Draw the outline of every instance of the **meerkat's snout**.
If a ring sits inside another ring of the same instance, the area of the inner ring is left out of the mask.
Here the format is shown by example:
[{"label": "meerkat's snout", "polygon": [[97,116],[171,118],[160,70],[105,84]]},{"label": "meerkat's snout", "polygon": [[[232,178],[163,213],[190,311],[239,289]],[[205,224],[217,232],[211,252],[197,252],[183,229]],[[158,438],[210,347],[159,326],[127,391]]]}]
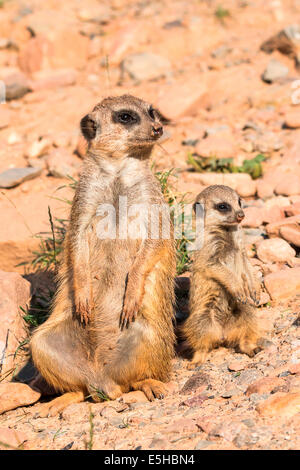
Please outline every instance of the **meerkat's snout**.
[{"label": "meerkat's snout", "polygon": [[245,216],[245,214],[243,210],[239,210],[236,214],[236,219],[239,224],[244,218]]},{"label": "meerkat's snout", "polygon": [[152,124],[151,136],[156,139],[160,138],[163,134],[163,127],[159,124],[154,124],[153,126]]}]

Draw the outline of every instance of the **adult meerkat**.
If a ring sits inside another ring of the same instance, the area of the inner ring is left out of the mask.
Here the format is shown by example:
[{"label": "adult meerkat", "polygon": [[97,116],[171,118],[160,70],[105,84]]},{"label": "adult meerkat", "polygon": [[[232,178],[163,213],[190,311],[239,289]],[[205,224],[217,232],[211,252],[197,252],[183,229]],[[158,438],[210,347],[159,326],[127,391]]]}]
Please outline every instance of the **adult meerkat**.
[{"label": "adult meerkat", "polygon": [[254,304],[258,304],[259,300],[260,286],[254,275],[243,244],[242,232],[239,225],[245,216],[241,206],[241,200],[236,192],[227,186],[219,185],[214,185],[205,189],[197,196],[194,209],[200,203],[204,210],[204,235],[202,247],[194,252],[189,305],[190,313],[182,328],[183,335],[188,346],[193,349],[194,353],[192,364],[199,364],[205,361],[208,351],[222,344],[235,347],[251,357],[260,350],[258,343],[260,333],[256,317]]},{"label": "adult meerkat", "polygon": [[[81,130],[89,145],[87,154],[72,205],[70,221],[64,245],[64,256],[58,275],[58,289],[49,319],[35,331],[31,341],[32,357],[37,368],[48,383],[58,391],[67,393],[46,405],[40,415],[56,414],[70,403],[83,401],[85,394],[91,394],[96,401],[99,390],[113,400],[129,390],[142,390],[149,400],[163,397],[166,388],[162,382],[168,379],[173,351],[174,338],[172,321],[173,317],[175,263],[175,251],[173,239],[129,238],[118,236],[120,217],[116,217],[116,239],[100,239],[97,235],[97,227],[100,219],[97,209],[108,205],[118,209],[120,195],[127,198],[128,212],[134,204],[156,205],[161,206],[165,204],[159,183],[148,167],[149,158],[154,145],[164,132],[157,111],[145,102],[130,95],[106,98],[81,120]],[[144,211],[142,222],[146,225],[149,217]]]}]

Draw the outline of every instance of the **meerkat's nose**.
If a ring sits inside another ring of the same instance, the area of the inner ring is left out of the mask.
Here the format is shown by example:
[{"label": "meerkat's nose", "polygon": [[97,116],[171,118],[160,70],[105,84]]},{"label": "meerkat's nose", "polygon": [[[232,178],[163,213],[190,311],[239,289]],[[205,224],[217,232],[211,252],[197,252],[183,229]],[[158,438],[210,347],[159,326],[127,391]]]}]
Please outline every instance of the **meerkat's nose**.
[{"label": "meerkat's nose", "polygon": [[236,218],[238,222],[240,222],[244,219],[245,215],[245,213],[241,210],[236,213]]},{"label": "meerkat's nose", "polygon": [[154,138],[158,138],[162,136],[163,132],[163,127],[159,125],[153,125],[152,127],[152,131],[151,133]]}]

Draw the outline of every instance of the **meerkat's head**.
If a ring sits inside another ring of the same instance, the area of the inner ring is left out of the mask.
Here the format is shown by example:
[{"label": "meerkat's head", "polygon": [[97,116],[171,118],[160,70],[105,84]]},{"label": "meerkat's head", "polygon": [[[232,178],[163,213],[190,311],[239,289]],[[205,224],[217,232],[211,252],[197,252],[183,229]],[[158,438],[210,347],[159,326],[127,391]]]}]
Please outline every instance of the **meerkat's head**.
[{"label": "meerkat's head", "polygon": [[245,215],[242,209],[242,202],[240,197],[234,190],[227,186],[219,185],[213,185],[208,187],[197,196],[194,207],[198,204],[203,204],[204,208],[205,226],[210,227],[232,227],[236,226],[244,219]]},{"label": "meerkat's head", "polygon": [[128,95],[124,95],[117,97],[110,97],[105,99],[96,106],[91,113],[85,116],[81,121],[81,131],[88,142],[90,150],[95,153],[99,152],[108,156],[117,158],[126,155],[135,156],[141,158],[149,156],[153,146],[163,134],[163,130],[160,113],[149,104],[138,98]]}]

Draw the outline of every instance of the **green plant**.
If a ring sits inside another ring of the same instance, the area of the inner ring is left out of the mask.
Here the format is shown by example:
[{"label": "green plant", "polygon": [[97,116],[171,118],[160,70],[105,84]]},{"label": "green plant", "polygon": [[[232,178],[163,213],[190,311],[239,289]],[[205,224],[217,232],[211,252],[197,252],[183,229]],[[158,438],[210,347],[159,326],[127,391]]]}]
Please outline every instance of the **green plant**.
[{"label": "green plant", "polygon": [[92,450],[93,448],[94,430],[94,425],[93,421],[94,415],[91,410],[91,408],[90,407],[89,420],[89,425],[90,423],[89,432],[89,440],[86,444],[87,451],[88,450]]},{"label": "green plant", "polygon": [[[182,237],[176,240],[177,265],[176,266],[178,275],[179,275],[188,270],[191,260],[188,251],[188,245],[191,241],[188,235],[190,229],[192,231],[191,220],[183,220],[184,215],[182,211],[186,203],[188,203],[186,194],[181,194],[176,192],[173,185],[170,181],[170,177],[174,177],[177,178],[176,169],[172,169],[165,171],[155,171],[155,175],[159,182],[165,199],[169,206],[178,209],[173,212],[173,225],[181,228],[184,221],[185,225],[185,232]],[[153,166],[154,170],[155,166]]]},{"label": "green plant", "polygon": [[216,8],[215,13],[215,15],[218,20],[223,21],[224,19],[225,18],[231,16],[229,10],[220,5]]},{"label": "green plant", "polygon": [[242,165],[238,166],[233,163],[233,158],[218,158],[213,156],[211,157],[202,157],[196,154],[189,153],[187,158],[187,162],[198,172],[206,172],[229,173],[248,173],[254,179],[259,178],[263,173],[263,169],[261,163],[267,159],[263,154],[258,154],[255,158],[251,159],[245,159]]}]

